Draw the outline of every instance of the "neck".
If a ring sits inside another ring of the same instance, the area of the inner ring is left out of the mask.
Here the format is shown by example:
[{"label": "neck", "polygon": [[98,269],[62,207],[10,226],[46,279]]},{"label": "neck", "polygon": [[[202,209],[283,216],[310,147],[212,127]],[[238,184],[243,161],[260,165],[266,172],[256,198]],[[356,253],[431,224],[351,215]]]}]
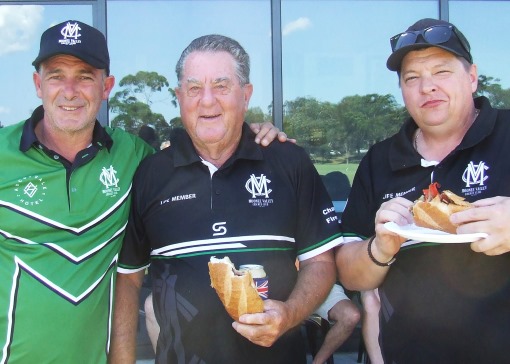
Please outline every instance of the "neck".
[{"label": "neck", "polygon": [[238,144],[227,147],[228,148],[208,145],[204,145],[199,147],[195,145],[195,148],[200,157],[205,160],[212,164],[218,168],[220,168],[234,153],[236,149]]},{"label": "neck", "polygon": [[465,123],[459,128],[455,128],[449,133],[442,130],[435,133],[431,130],[418,128],[414,134],[413,143],[415,150],[425,159],[431,161],[441,161],[453,151],[461,142],[467,132],[479,114],[479,109],[474,109],[470,114],[468,119],[469,121]]},{"label": "neck", "polygon": [[44,145],[47,148],[57,153],[69,161],[73,163],[78,152],[88,147],[92,141],[92,131],[84,130],[80,132],[69,133],[51,128],[46,126],[43,120],[37,124],[35,128],[35,133],[40,143]]},{"label": "neck", "polygon": [[234,137],[225,137],[215,142],[204,142],[200,139],[190,134],[191,139],[195,149],[201,158],[207,161],[215,166],[219,168],[231,157],[232,157],[239,145],[241,140],[241,133],[240,133]]}]

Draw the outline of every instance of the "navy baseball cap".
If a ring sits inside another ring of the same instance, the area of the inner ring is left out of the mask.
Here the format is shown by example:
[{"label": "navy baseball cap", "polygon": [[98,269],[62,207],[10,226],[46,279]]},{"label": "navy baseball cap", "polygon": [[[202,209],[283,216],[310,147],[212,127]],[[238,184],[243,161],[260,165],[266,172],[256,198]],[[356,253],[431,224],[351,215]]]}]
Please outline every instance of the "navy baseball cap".
[{"label": "navy baseball cap", "polygon": [[79,21],[69,20],[56,25],[46,30],[41,37],[39,54],[32,64],[37,70],[42,62],[56,55],[62,54],[71,55],[78,58],[92,66],[98,69],[105,69],[108,75],[110,70],[110,60],[106,40],[103,34],[97,29]]},{"label": "navy baseball cap", "polygon": [[452,24],[446,21],[430,18],[426,18],[418,21],[412,25],[404,32],[393,36],[390,41],[392,52],[387,61],[387,68],[393,71],[399,71],[404,57],[411,51],[431,47],[436,47],[441,48],[458,56],[465,58],[471,65],[473,61],[470,51],[470,47],[469,43],[463,34]]}]

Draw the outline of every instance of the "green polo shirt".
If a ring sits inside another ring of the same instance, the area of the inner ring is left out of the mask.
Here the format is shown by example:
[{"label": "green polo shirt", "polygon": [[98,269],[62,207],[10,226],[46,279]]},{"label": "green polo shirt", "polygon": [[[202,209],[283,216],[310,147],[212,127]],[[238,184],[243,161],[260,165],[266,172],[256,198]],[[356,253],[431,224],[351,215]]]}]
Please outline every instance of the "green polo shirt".
[{"label": "green polo shirt", "polygon": [[0,172],[0,306],[0,345],[2,349],[0,363],[106,363],[112,317],[114,274],[130,205],[131,180],[137,166],[144,157],[154,151],[140,139],[121,130],[102,127],[96,122],[93,141],[89,147],[79,153],[73,164],[38,143],[33,131],[36,123],[41,120],[43,111],[40,106],[26,122],[0,129],[0,154],[2,161]]}]

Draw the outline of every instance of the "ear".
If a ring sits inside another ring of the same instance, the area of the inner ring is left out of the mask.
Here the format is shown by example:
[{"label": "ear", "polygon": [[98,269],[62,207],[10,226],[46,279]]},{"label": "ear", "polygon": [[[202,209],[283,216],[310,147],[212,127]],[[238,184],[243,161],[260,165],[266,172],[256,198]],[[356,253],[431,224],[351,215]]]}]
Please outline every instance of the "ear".
[{"label": "ear", "polygon": [[175,87],[174,90],[179,106],[181,103],[181,102],[183,95],[183,91],[181,87]]},{"label": "ear", "polygon": [[478,75],[477,68],[476,64],[471,64],[470,67],[469,73],[470,77],[472,93],[476,92],[478,84]]},{"label": "ear", "polygon": [[41,77],[39,73],[37,71],[33,73],[33,80],[36,91],[37,96],[42,99],[41,81]]},{"label": "ear", "polygon": [[102,95],[103,100],[107,100],[111,91],[113,88],[115,84],[115,77],[111,75],[105,78],[104,82],[103,97]]},{"label": "ear", "polygon": [[250,82],[243,87],[244,92],[245,110],[246,111],[247,111],[249,106],[249,102],[251,98],[253,91],[253,86]]}]

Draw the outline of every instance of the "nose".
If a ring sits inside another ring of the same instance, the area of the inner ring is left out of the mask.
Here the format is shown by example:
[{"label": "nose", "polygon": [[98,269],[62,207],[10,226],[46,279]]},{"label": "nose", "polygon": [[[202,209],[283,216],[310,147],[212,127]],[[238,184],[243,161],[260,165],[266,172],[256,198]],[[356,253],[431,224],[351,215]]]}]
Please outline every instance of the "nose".
[{"label": "nose", "polygon": [[77,98],[77,89],[74,81],[72,80],[68,80],[64,82],[63,89],[63,95],[66,100],[70,101],[76,98]]},{"label": "nose", "polygon": [[422,76],[421,79],[421,92],[424,93],[428,93],[433,92],[437,90],[437,87],[434,82],[433,78],[430,76]]},{"label": "nose", "polygon": [[200,95],[200,102],[203,104],[213,104],[216,100],[216,95],[215,95],[213,87],[208,86],[204,86]]}]

